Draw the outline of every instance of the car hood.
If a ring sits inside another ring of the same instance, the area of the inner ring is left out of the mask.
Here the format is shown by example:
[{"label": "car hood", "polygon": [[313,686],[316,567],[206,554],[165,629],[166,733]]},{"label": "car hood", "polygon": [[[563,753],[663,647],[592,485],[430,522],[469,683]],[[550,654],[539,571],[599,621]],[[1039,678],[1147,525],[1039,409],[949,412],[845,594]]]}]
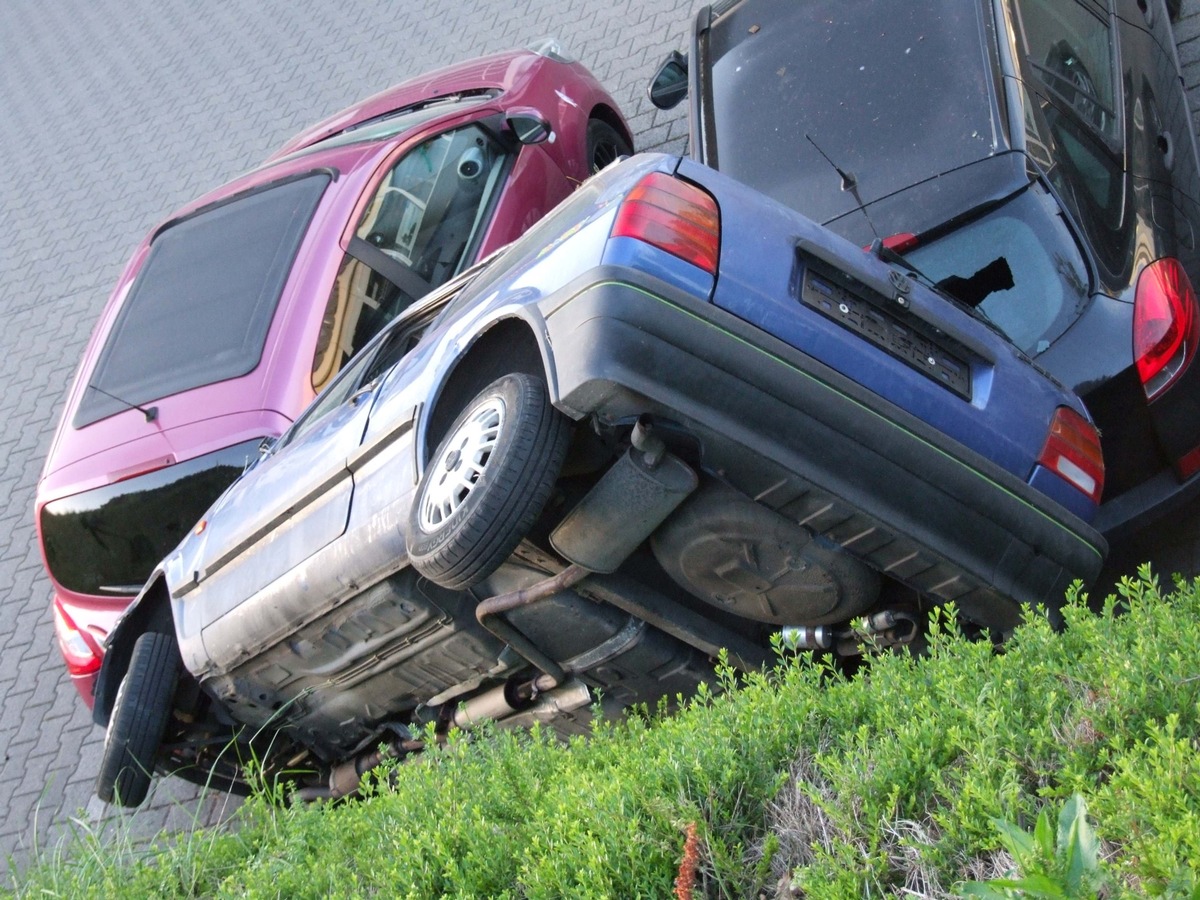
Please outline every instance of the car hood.
[{"label": "car hood", "polygon": [[711,108],[712,131],[705,136],[705,162],[823,224],[843,216],[863,205],[1009,149],[996,91],[997,72],[990,28],[979,3],[956,0],[914,0],[888,5],[886,16],[873,0],[763,0],[739,4],[715,21],[702,41],[712,73],[702,102]]}]

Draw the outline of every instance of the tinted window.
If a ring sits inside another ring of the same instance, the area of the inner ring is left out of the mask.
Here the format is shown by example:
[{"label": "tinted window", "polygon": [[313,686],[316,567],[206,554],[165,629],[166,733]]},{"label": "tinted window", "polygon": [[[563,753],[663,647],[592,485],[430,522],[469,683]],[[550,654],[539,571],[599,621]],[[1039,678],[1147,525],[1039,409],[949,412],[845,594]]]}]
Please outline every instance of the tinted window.
[{"label": "tinted window", "polygon": [[87,594],[135,594],[158,562],[172,550],[208,508],[258,454],[259,441],[254,440],[120,482],[49,503],[42,509],[41,526],[47,564],[54,578],[67,589]]},{"label": "tinted window", "polygon": [[1089,298],[1087,270],[1082,257],[1051,196],[1035,184],[1002,205],[947,234],[909,252],[906,257],[933,281],[942,282],[948,291],[981,310],[1018,347],[1032,355],[1042,352],[1079,316]]},{"label": "tinted window", "polygon": [[313,390],[321,391],[346,361],[404,309],[458,272],[473,255],[485,228],[491,201],[503,175],[508,157],[500,144],[479,126],[473,125],[438,135],[407,153],[385,176],[366,207],[327,302],[312,371]]},{"label": "tinted window", "polygon": [[246,374],[258,366],[266,336],[293,261],[329,177],[324,173],[282,183],[238,198],[170,225],[154,239],[148,258],[131,289],[102,350],[72,425],[78,428],[138,404]]}]

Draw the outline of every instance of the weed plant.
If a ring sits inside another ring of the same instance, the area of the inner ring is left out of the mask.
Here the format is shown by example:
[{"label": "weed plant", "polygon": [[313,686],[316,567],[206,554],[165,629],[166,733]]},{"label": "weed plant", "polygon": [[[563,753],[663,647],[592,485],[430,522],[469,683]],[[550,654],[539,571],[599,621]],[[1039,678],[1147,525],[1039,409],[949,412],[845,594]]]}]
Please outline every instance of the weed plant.
[{"label": "weed plant", "polygon": [[[620,722],[599,722],[590,738],[563,745],[546,732],[488,729],[424,754],[417,763],[382,767],[370,778],[360,802],[298,806],[268,785],[242,807],[236,828],[177,838],[149,856],[84,843],[37,864],[13,887],[18,896],[631,898],[672,896],[688,831],[700,839],[692,896],[844,898],[886,896],[941,897],[1050,884],[1051,896],[1200,896],[1200,581],[1165,595],[1146,569],[1094,615],[1081,597],[1070,596],[1062,634],[1035,615],[1001,649],[959,636],[949,612],[934,619],[927,655],[881,654],[848,680],[812,657],[784,655],[772,670],[739,678],[728,671],[671,715],[644,710]],[[1086,878],[1070,876],[1074,865],[1037,824],[1069,807],[1090,862]],[[1025,847],[1050,848],[1044,861]]]}]

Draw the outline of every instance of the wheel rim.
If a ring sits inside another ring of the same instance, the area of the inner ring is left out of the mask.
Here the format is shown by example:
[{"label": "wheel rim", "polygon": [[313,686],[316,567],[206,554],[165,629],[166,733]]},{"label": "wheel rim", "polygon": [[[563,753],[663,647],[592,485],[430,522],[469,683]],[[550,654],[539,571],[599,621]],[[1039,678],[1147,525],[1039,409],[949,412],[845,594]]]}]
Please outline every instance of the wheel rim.
[{"label": "wheel rim", "polygon": [[441,452],[431,466],[428,482],[420,502],[419,525],[428,534],[441,528],[467,500],[478,485],[486,469],[501,434],[505,418],[505,407],[502,398],[492,397],[475,409],[444,444]]},{"label": "wheel rim", "polygon": [[621,151],[614,142],[601,140],[594,147],[592,153],[592,174],[597,173],[619,158]]}]

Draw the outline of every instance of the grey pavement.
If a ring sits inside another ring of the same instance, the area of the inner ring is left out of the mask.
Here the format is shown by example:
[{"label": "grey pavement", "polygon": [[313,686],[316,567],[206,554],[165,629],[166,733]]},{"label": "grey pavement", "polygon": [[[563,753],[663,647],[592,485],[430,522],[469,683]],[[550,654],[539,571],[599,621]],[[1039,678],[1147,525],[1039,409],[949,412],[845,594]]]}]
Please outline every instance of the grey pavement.
[{"label": "grey pavement", "polygon": [[[431,68],[555,35],[610,88],[629,117],[640,149],[684,150],[687,130],[679,112],[664,114],[649,107],[642,88],[666,51],[680,46],[696,0],[599,3],[570,0],[391,2],[387,0],[226,0],[217,4],[167,0],[3,0],[0,7],[0,349],[5,384],[0,396],[0,793],[0,874],[18,870],[72,829],[123,829],[137,838],[216,821],[225,813],[221,798],[198,799],[194,789],[171,778],[161,782],[139,812],[117,816],[91,799],[101,737],[68,680],[52,634],[49,587],[33,537],[32,508],[36,480],[76,361],[126,257],[151,226],[173,208],[255,164],[299,129],[367,94]],[[1200,0],[1185,0],[1183,20],[1177,28],[1193,110],[1200,104]]]}]

